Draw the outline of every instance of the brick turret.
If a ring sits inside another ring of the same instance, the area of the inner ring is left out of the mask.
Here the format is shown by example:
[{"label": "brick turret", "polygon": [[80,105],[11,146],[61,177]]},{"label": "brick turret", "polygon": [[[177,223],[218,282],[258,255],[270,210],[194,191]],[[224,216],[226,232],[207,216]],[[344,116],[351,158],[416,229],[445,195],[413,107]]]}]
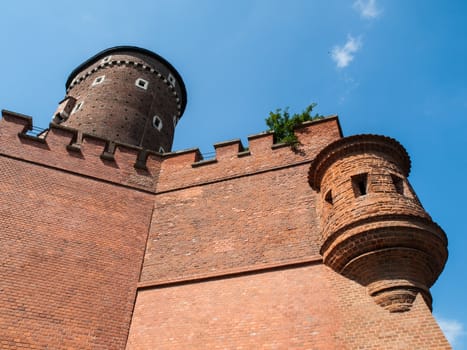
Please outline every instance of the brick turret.
[{"label": "brick turret", "polygon": [[162,153],[171,151],[175,127],[185,108],[187,98],[183,80],[173,66],[160,56],[148,50],[130,46],[119,46],[102,51],[78,66],[70,75],[66,83],[67,93],[54,115],[53,122],[77,129],[82,132],[117,142],[141,147]]},{"label": "brick turret", "polygon": [[396,141],[387,137],[371,135],[358,135],[341,139],[329,145],[320,152],[312,164],[309,174],[309,181],[312,188],[319,192],[321,198],[318,208],[320,212],[322,232],[321,243],[321,252],[325,263],[337,272],[368,287],[369,293],[377,303],[392,312],[407,311],[410,307],[419,292],[431,308],[431,297],[429,289],[443,269],[447,256],[447,239],[441,228],[433,222],[422,206],[407,179],[410,169],[410,159],[404,148]]}]

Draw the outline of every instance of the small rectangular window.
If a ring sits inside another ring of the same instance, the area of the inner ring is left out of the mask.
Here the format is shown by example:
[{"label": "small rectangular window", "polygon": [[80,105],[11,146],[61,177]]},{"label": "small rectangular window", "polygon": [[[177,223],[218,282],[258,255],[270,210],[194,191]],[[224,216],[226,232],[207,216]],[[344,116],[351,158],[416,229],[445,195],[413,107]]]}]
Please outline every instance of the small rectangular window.
[{"label": "small rectangular window", "polygon": [[356,175],[351,177],[352,181],[352,186],[354,193],[355,197],[359,197],[367,194],[368,190],[368,176],[367,172],[362,174]]},{"label": "small rectangular window", "polygon": [[402,195],[404,194],[404,182],[402,178],[396,175],[392,174],[391,175],[392,180],[396,192]]},{"label": "small rectangular window", "polygon": [[148,85],[148,81],[145,80],[141,78],[138,78],[135,82],[135,84],[136,86],[145,90],[147,89]]}]

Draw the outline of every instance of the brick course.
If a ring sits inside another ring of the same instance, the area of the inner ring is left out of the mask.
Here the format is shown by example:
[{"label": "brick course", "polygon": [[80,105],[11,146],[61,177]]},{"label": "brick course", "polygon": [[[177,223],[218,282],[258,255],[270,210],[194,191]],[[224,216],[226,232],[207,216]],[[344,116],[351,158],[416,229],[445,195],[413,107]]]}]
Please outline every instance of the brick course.
[{"label": "brick course", "polygon": [[417,299],[411,311],[406,313],[390,313],[376,305],[362,286],[335,273],[324,265],[319,263],[308,266],[281,270],[275,270],[200,283],[178,285],[162,288],[146,289],[139,292],[131,330],[126,350],[149,349],[184,349],[189,345],[190,349],[406,349],[450,349],[441,331],[421,298]]},{"label": "brick course", "polygon": [[0,156],[0,224],[2,228],[0,238],[0,310],[0,348],[5,349],[42,349],[46,348],[115,349],[124,347],[129,326],[152,208],[152,203],[147,194],[138,192],[12,159]]}]

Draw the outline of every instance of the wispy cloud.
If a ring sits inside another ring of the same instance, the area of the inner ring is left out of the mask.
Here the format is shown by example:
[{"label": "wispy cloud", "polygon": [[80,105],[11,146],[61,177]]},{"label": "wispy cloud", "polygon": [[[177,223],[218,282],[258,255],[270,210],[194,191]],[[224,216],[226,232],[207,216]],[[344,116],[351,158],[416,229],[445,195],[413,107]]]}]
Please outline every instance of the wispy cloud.
[{"label": "wispy cloud", "polygon": [[461,337],[465,335],[464,327],[462,323],[458,321],[454,320],[445,319],[439,318],[437,318],[438,323],[440,327],[444,333],[450,344],[454,346],[458,341]]},{"label": "wispy cloud", "polygon": [[376,5],[376,0],[356,0],[353,4],[353,8],[357,10],[360,13],[361,17],[368,19],[373,19],[378,17],[382,13],[382,9],[378,8],[377,3]]},{"label": "wispy cloud", "polygon": [[331,52],[332,58],[335,61],[338,68],[343,68],[348,66],[350,62],[354,59],[354,54],[361,48],[362,44],[360,37],[356,38],[349,35],[346,43],[342,46],[337,46],[339,45],[334,46]]},{"label": "wispy cloud", "polygon": [[340,81],[341,79],[342,84],[340,84],[342,91],[341,89],[338,101],[339,104],[343,104],[347,102],[347,100],[349,100],[352,95],[353,91],[357,89],[359,87],[360,83],[344,71],[343,72],[340,76]]}]

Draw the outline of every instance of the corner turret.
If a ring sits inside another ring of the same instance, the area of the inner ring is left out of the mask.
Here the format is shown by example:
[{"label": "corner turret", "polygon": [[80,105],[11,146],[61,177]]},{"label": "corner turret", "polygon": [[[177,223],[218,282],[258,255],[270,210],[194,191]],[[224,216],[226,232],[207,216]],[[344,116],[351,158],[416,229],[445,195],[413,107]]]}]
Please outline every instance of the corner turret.
[{"label": "corner turret", "polygon": [[82,132],[117,142],[140,147],[162,153],[171,151],[175,128],[184,111],[187,101],[185,85],[181,77],[172,65],[163,58],[153,52],[133,46],[118,46],[100,52],[77,67],[70,75],[66,83],[67,94],[60,103],[53,117],[53,123],[77,129]]},{"label": "corner turret", "polygon": [[408,311],[419,292],[431,309],[432,301],[429,289],[436,280],[444,267],[447,257],[447,238],[442,229],[434,222],[423,208],[407,179],[410,169],[410,159],[405,149],[396,141],[387,137],[372,135],[358,135],[341,139],[324,148],[317,156],[311,166],[309,173],[309,182],[312,188],[321,194],[319,207],[322,231],[321,244],[321,252],[325,264],[344,276],[350,278],[367,287],[369,293],[379,305],[392,312]]}]

